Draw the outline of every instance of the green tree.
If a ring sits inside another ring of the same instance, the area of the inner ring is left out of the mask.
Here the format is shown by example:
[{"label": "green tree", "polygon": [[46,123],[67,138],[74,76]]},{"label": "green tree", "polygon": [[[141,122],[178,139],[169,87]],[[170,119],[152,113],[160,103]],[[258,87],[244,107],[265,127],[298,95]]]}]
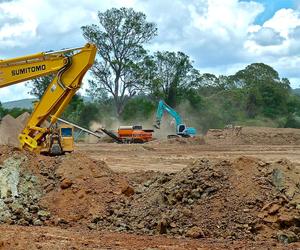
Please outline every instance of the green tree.
[{"label": "green tree", "polygon": [[67,120],[68,121],[75,123],[75,124],[79,122],[80,120],[81,113],[83,112],[84,106],[84,101],[82,97],[78,94],[77,94],[75,95],[74,95],[71,101],[67,107],[64,111],[62,115],[62,118]]},{"label": "green tree", "polygon": [[133,123],[144,121],[150,118],[153,114],[155,110],[156,106],[149,97],[145,96],[137,96],[133,98],[126,104],[122,117],[125,121],[135,122]]},{"label": "green tree", "polygon": [[42,97],[45,91],[50,84],[54,76],[52,75],[47,75],[42,77],[36,78],[32,80],[31,81],[29,85],[31,87],[31,91],[30,89],[29,93],[30,94],[37,97],[39,100]]},{"label": "green tree", "polygon": [[94,80],[90,82],[90,94],[96,98],[99,92],[106,92],[113,96],[117,116],[121,115],[127,102],[135,95],[141,91],[142,87],[142,81],[137,77],[140,65],[144,60],[146,54],[143,45],[151,40],[156,35],[157,31],[155,24],[146,21],[146,15],[140,12],[136,12],[131,8],[123,8],[119,9],[113,8],[103,12],[98,12],[99,25],[90,25],[82,27],[84,37],[89,41],[97,45],[99,57],[91,71]]},{"label": "green tree", "polygon": [[259,112],[266,116],[272,118],[276,117],[283,114],[286,114],[288,106],[287,103],[288,97],[290,93],[290,84],[288,80],[284,78],[280,79],[278,72],[271,67],[265,64],[261,63],[255,63],[248,66],[243,70],[236,73],[232,78],[235,81],[236,85],[244,90],[246,94],[246,112],[249,118],[254,118]]},{"label": "green tree", "polygon": [[91,122],[94,121],[98,121],[101,119],[101,115],[99,107],[100,106],[96,104],[98,103],[86,103],[83,107],[80,113],[78,120],[78,124],[81,126],[85,127],[89,127]]},{"label": "green tree", "polygon": [[173,107],[180,102],[180,97],[197,83],[197,79],[199,76],[199,72],[193,67],[192,62],[188,56],[182,52],[172,52],[166,51],[164,52],[156,52],[153,57],[148,58],[148,62],[145,64],[147,68],[146,73],[147,80],[148,84],[148,88],[153,96],[159,97],[164,99],[169,105]]},{"label": "green tree", "polygon": [[0,119],[1,121],[2,117],[4,117],[7,113],[5,109],[4,109],[2,104],[0,101]]}]

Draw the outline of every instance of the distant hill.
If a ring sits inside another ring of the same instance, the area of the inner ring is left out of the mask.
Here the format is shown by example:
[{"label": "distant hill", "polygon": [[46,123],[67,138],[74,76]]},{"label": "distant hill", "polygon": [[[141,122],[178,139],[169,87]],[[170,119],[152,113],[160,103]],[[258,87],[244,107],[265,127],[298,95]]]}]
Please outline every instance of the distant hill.
[{"label": "distant hill", "polygon": [[293,89],[293,92],[298,95],[300,95],[300,88],[296,88],[298,89]]},{"label": "distant hill", "polygon": [[30,98],[28,99],[23,99],[15,101],[6,102],[2,103],[2,106],[6,109],[18,108],[31,109],[33,106],[33,102],[38,99],[34,98]]},{"label": "distant hill", "polygon": [[[2,106],[6,109],[18,108],[31,109],[33,106],[33,102],[37,100],[36,98],[30,98],[28,99],[23,99],[15,101],[11,101],[2,103]],[[91,102],[91,98],[90,97],[82,96],[84,102]]]}]

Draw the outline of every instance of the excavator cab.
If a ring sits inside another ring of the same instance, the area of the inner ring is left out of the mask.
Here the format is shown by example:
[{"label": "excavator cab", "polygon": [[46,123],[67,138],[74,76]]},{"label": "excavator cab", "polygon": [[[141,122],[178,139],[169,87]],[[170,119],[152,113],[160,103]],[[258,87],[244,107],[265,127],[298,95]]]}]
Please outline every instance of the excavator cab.
[{"label": "excavator cab", "polygon": [[178,134],[180,134],[184,133],[186,129],[186,125],[185,124],[182,124],[178,125]]},{"label": "excavator cab", "polygon": [[66,152],[73,152],[74,150],[74,139],[73,134],[74,129],[72,126],[65,124],[56,124],[50,128],[48,133],[45,138],[42,149],[40,153],[47,155],[53,155],[51,156],[64,154]]},{"label": "excavator cab", "polygon": [[62,124],[64,125],[60,125],[60,134],[61,142],[63,149],[64,152],[70,152],[74,151],[74,135],[73,137],[74,131],[74,127],[66,124]]}]

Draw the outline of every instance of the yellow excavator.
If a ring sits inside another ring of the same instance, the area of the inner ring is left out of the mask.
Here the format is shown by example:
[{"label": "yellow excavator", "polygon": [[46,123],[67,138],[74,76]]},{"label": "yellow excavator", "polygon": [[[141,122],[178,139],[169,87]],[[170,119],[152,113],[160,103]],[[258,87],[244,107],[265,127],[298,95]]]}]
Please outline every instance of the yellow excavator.
[{"label": "yellow excavator", "polygon": [[[73,128],[67,125],[58,127],[55,123],[82,84],[82,80],[85,74],[94,62],[97,50],[96,46],[88,43],[83,47],[69,49],[53,52],[44,52],[26,56],[10,59],[0,60],[0,88],[1,88],[39,77],[51,74],[55,75],[52,81],[45,91],[41,99],[35,105],[32,113],[25,127],[19,137],[21,148],[29,150],[38,153],[43,153],[51,155],[59,155],[64,153],[73,151]],[[49,119],[49,126],[43,128],[42,124]]]}]

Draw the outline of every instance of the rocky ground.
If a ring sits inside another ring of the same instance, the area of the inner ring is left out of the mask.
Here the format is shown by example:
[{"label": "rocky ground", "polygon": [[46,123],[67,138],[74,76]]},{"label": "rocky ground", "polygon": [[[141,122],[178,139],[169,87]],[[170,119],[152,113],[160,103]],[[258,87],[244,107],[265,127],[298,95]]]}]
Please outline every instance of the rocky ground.
[{"label": "rocky ground", "polygon": [[194,162],[180,172],[169,174],[156,175],[152,178],[128,191],[127,196],[113,202],[108,206],[106,215],[97,217],[92,221],[98,229],[105,228],[121,231],[150,234],[166,234],[196,238],[239,239],[255,240],[276,239],[285,243],[299,241],[300,209],[300,192],[299,188],[300,172],[288,161],[280,161],[273,163],[268,163],[255,158],[241,157],[231,161],[210,161],[205,158]]},{"label": "rocky ground", "polygon": [[189,140],[178,139],[157,141],[142,145],[122,145],[105,143],[95,144],[80,144],[75,153],[57,157],[47,157],[20,151],[16,148],[5,146],[0,147],[0,247],[7,249],[68,249],[72,248],[101,249],[281,249],[300,249],[300,147],[287,142],[283,145],[231,145],[224,143],[203,142],[202,137]]}]

